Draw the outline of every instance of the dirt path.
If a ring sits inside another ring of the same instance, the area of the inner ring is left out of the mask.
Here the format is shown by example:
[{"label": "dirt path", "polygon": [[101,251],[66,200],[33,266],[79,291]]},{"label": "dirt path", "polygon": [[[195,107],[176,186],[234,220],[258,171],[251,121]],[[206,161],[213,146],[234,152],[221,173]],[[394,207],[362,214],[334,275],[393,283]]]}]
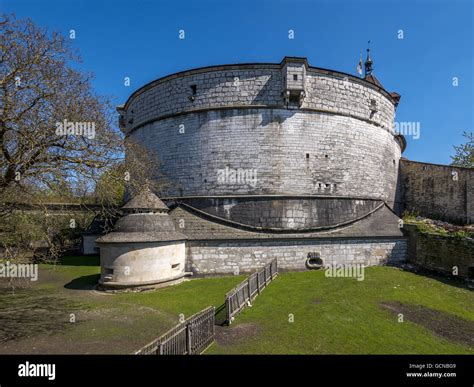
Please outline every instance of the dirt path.
[{"label": "dirt path", "polygon": [[474,348],[474,322],[446,313],[428,308],[423,306],[417,305],[404,304],[400,302],[383,302],[379,304],[381,308],[388,310],[394,314],[403,314],[404,319],[422,326],[428,329],[438,336],[448,340],[454,342]]}]

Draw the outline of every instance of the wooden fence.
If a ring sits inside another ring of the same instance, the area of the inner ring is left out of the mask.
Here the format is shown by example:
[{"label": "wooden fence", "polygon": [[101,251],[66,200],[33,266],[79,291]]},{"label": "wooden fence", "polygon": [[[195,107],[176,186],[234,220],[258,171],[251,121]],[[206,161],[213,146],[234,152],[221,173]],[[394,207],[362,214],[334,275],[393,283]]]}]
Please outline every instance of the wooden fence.
[{"label": "wooden fence", "polygon": [[136,352],[137,355],[171,355],[198,354],[202,353],[214,340],[215,308],[211,306],[192,316],[182,323],[179,324],[155,340]]},{"label": "wooden fence", "polygon": [[226,317],[226,323],[229,324],[233,321],[235,315],[241,312],[264,288],[277,276],[278,272],[277,259],[274,259],[256,272],[252,274],[228,293],[226,295],[225,305]]}]

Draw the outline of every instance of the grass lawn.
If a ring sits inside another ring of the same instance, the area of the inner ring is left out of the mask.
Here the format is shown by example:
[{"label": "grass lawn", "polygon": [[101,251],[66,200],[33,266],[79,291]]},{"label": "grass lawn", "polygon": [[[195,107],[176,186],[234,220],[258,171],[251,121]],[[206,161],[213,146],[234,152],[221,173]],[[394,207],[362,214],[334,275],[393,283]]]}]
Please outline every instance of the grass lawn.
[{"label": "grass lawn", "polygon": [[[365,280],[359,282],[352,278],[326,278],[322,272],[283,273],[255,299],[251,308],[246,308],[229,328],[218,328],[220,339],[206,353],[217,354],[375,354],[474,354],[474,295],[472,291],[390,267],[372,267],[365,270]],[[399,313],[403,314],[403,322],[398,322]],[[295,322],[289,322],[292,314]]]},{"label": "grass lawn", "polygon": [[[236,353],[286,353],[290,354],[363,353],[473,353],[474,327],[474,293],[466,289],[389,267],[375,267],[365,270],[365,280],[360,282],[350,278],[326,278],[322,272],[281,273],[253,303],[252,307],[244,310],[230,327],[216,327],[216,342],[205,352],[211,354]],[[92,290],[99,277],[99,257],[64,257],[59,265],[41,265],[38,281],[12,291],[0,282],[0,353],[132,353],[176,324],[181,313],[186,317],[210,305],[219,306],[224,300],[224,295],[245,277],[241,276],[195,279],[164,289],[138,293],[108,294]],[[404,322],[398,322],[398,313],[404,314]],[[295,322],[289,322],[292,314]]]},{"label": "grass lawn", "polygon": [[[59,265],[40,265],[39,281],[27,283],[27,288],[16,288],[14,294],[6,286],[0,289],[0,353],[132,353],[177,324],[181,313],[187,317],[210,305],[219,305],[223,303],[225,294],[245,277],[240,276],[203,279],[197,279],[164,289],[137,293],[108,294],[92,290],[99,278],[99,257],[64,257]],[[71,322],[71,317],[75,317],[75,322]]]}]

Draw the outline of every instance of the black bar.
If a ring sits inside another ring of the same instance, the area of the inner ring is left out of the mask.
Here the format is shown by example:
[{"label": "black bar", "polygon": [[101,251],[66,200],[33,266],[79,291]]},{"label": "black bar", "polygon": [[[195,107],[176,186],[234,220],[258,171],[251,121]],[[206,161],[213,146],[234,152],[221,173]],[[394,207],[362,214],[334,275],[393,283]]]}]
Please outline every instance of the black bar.
[{"label": "black bar", "polygon": [[[253,383],[262,376],[268,382],[273,379],[279,382],[286,378],[294,386],[301,384],[319,386],[348,384],[346,386],[371,385],[386,386],[390,385],[401,386],[423,385],[432,386],[442,385],[449,386],[474,386],[474,356],[466,355],[375,355],[259,356],[152,356],[114,355],[69,355],[65,356],[33,355],[1,355],[0,360],[0,387],[27,385],[40,385],[53,386],[74,385],[93,386],[101,384],[108,387],[114,383],[121,385],[137,385],[146,381],[154,381],[155,385],[171,384],[174,380],[181,385],[186,381],[198,383],[198,379],[220,381],[232,379],[245,385],[251,374]],[[46,377],[18,376],[19,365],[28,362],[32,364],[55,364],[55,380],[50,380]],[[457,375],[437,377],[429,376],[408,377],[406,373],[420,373],[427,376],[427,372],[434,373],[453,373]],[[246,371],[242,374],[233,374],[235,369]]]}]

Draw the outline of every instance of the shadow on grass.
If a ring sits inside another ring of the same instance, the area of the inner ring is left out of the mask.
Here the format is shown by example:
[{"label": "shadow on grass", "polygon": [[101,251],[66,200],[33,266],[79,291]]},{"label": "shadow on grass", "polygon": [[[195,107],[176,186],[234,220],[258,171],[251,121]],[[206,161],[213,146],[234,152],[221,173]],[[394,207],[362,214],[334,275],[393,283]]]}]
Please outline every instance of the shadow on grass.
[{"label": "shadow on grass", "polygon": [[100,278],[100,274],[92,274],[94,275],[89,275],[76,278],[63,286],[67,289],[76,290],[89,290],[94,289],[96,285],[97,285]]},{"label": "shadow on grass", "polygon": [[216,308],[215,313],[215,325],[222,326],[227,325],[226,322],[226,316],[225,303]]},{"label": "shadow on grass", "polygon": [[473,291],[468,286],[468,282],[461,278],[453,276],[445,275],[435,271],[424,268],[420,266],[413,265],[413,267],[399,266],[395,266],[406,272],[410,272],[410,273],[436,280],[445,284],[459,288]]}]

